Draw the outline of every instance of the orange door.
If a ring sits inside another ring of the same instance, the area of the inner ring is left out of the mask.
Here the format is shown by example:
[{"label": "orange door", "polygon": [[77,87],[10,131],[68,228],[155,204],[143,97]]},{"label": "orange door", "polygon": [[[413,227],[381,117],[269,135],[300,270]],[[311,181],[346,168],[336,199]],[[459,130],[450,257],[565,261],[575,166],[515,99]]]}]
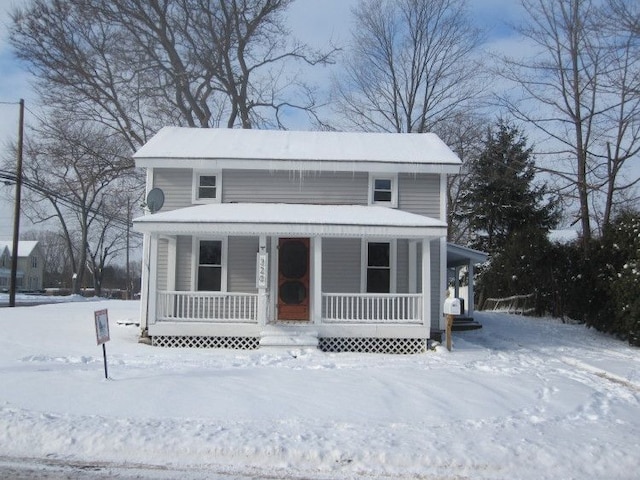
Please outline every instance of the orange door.
[{"label": "orange door", "polygon": [[278,320],[309,321],[309,238],[280,238],[279,242],[278,281]]}]

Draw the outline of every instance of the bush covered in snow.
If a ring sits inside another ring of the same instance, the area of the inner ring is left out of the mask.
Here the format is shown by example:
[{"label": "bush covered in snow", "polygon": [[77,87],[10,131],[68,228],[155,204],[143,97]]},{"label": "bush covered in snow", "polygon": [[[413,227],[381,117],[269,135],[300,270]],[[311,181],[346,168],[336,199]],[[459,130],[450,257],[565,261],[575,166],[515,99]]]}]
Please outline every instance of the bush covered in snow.
[{"label": "bush covered in snow", "polygon": [[493,255],[490,263],[479,269],[478,290],[488,297],[506,297],[514,295],[533,294],[536,315],[547,315],[581,321],[601,331],[607,332],[628,340],[632,344],[640,346],[640,212],[622,212],[604,231],[601,237],[593,240],[586,256],[581,240],[570,243],[550,243],[533,232],[522,231],[513,236],[503,250]]}]

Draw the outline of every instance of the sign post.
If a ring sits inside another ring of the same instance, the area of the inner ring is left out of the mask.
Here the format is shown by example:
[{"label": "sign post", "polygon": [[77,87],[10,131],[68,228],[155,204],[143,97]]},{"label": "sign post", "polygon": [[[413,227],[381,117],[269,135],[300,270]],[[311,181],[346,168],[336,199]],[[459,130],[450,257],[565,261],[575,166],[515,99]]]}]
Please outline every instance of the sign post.
[{"label": "sign post", "polygon": [[105,379],[109,378],[108,377],[107,361],[106,352],[106,342],[110,340],[108,318],[108,313],[107,308],[103,310],[99,310],[94,312],[95,325],[96,333],[97,344],[102,345],[104,365]]}]

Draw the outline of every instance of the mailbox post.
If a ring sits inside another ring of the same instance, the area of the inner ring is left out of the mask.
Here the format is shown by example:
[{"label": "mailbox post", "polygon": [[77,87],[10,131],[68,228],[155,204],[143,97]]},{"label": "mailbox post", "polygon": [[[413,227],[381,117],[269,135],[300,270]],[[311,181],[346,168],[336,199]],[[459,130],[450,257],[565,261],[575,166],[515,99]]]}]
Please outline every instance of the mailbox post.
[{"label": "mailbox post", "polygon": [[443,311],[446,316],[446,345],[448,350],[451,351],[452,349],[452,342],[451,335],[453,320],[455,315],[461,315],[461,302],[459,298],[446,298],[444,304]]}]

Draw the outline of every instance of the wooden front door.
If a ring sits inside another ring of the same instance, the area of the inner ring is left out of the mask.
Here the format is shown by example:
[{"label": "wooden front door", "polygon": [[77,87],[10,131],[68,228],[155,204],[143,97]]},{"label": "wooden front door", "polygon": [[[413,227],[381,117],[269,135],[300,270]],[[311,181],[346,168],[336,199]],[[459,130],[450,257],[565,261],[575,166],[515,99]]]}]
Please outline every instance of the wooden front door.
[{"label": "wooden front door", "polygon": [[309,238],[279,238],[278,263],[278,320],[309,321]]}]

